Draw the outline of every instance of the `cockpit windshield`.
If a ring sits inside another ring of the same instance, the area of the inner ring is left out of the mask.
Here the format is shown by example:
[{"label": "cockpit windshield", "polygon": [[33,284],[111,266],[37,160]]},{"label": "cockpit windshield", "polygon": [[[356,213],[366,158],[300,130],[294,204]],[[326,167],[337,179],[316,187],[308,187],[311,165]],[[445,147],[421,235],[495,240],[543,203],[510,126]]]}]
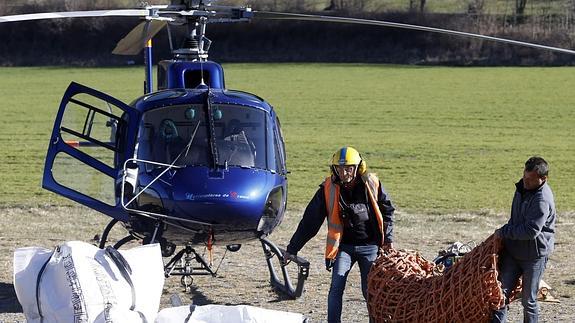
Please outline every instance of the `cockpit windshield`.
[{"label": "cockpit windshield", "polygon": [[[222,105],[212,104],[213,130],[210,126],[210,121],[207,117],[207,108],[203,105],[188,105],[164,107],[148,111],[143,116],[139,131],[137,155],[139,159],[180,166],[195,165],[212,166],[214,162],[212,151],[211,133],[212,131],[218,166],[229,166],[266,168],[266,116],[265,111],[250,107],[235,105]],[[150,164],[145,167],[149,169],[155,167]]]}]

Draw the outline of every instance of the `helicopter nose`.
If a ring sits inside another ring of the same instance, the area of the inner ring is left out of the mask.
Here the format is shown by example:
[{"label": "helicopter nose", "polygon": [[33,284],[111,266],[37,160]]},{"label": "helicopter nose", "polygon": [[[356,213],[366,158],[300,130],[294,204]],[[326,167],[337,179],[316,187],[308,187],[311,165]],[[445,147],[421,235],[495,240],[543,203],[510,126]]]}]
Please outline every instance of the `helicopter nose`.
[{"label": "helicopter nose", "polygon": [[234,168],[230,168],[220,177],[211,176],[209,170],[205,167],[186,167],[174,176],[172,185],[173,195],[173,210],[178,216],[217,225],[226,225],[246,229],[250,228],[255,230],[263,213],[267,196],[273,188],[274,179],[272,173],[261,170]]}]

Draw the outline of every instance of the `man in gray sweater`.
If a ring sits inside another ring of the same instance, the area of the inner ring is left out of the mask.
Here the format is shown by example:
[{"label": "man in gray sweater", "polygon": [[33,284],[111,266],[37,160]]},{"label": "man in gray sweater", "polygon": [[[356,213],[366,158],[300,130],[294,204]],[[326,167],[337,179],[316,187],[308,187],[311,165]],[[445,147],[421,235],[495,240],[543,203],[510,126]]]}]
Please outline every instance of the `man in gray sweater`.
[{"label": "man in gray sweater", "polygon": [[[549,168],[548,164],[543,158],[535,156],[530,158],[526,161],[522,179],[516,185],[516,191],[512,203],[511,216],[507,224],[495,231],[503,239],[504,247],[499,260],[499,277],[506,300],[517,283],[519,278],[522,277],[522,303],[524,310],[524,322],[537,322],[539,311],[537,296],[540,281],[546,266],[547,261],[554,248],[556,215],[554,196],[547,182]],[[493,322],[505,322],[507,314],[507,305],[494,312]]]}]

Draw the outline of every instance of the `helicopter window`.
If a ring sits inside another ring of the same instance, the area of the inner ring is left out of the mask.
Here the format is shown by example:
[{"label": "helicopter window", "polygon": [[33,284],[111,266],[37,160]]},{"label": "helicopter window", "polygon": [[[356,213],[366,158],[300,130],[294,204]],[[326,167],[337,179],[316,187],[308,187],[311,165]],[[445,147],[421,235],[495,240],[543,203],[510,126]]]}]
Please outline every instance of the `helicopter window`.
[{"label": "helicopter window", "polygon": [[[137,156],[141,159],[167,164],[186,165],[194,165],[211,166],[213,162],[210,145],[210,132],[205,106],[201,105],[178,106],[164,107],[148,111],[143,116],[139,134]],[[266,152],[265,111],[253,108],[233,105],[212,105],[214,130],[214,140],[218,153],[218,160],[221,165],[248,167],[266,168]],[[146,171],[158,167],[147,163]]]},{"label": "helicopter window", "polygon": [[144,97],[143,101],[150,102],[157,101],[161,100],[170,99],[181,97],[186,95],[187,93],[185,90],[181,89],[178,89],[174,90],[167,90],[156,92]]},{"label": "helicopter window", "polygon": [[266,151],[265,112],[261,110],[249,107],[229,105],[215,105],[213,109],[217,109],[222,112],[220,122],[223,126],[220,133],[216,132],[216,140],[219,156],[220,163],[226,163],[231,166],[266,168]]},{"label": "helicopter window", "polygon": [[284,161],[282,153],[283,152],[282,150],[283,146],[279,136],[277,130],[276,130],[273,137],[274,139],[274,145],[275,151],[274,149],[275,156],[275,160],[277,167],[277,171],[281,173],[284,173],[285,169],[284,168]]},{"label": "helicopter window", "polygon": [[114,105],[105,101],[86,94],[80,93],[69,99],[65,109],[60,128],[60,135],[62,140],[76,149],[81,151],[114,168],[114,158],[116,153],[119,152],[121,143],[118,139],[118,133],[121,133],[127,121],[122,118],[123,111]]},{"label": "helicopter window", "polygon": [[279,167],[280,164],[278,160],[277,145],[274,132],[273,127],[270,126],[267,130],[267,134],[269,139],[267,143],[268,147],[267,148],[270,153],[268,156],[268,161],[269,169],[275,171],[275,172],[279,172],[280,168]]},{"label": "helicopter window", "polygon": [[114,178],[108,176],[103,174],[94,168],[89,166],[64,152],[60,152],[55,156],[52,172],[54,179],[61,185],[71,189],[77,192],[101,201],[109,205],[115,205]]},{"label": "helicopter window", "polygon": [[281,163],[281,168],[284,173],[287,171],[286,166],[286,160],[285,143],[283,138],[283,134],[281,128],[281,124],[279,118],[276,116],[275,120],[276,124],[276,136],[277,141],[276,145],[278,146]]},{"label": "helicopter window", "polygon": [[[197,165],[209,165],[209,156],[208,147],[206,139],[206,125],[202,105],[185,106],[179,106],[165,107],[149,111],[144,114],[138,137],[138,146],[137,155],[139,159],[147,160],[165,164],[172,164],[175,160],[178,165],[184,164]],[[197,131],[189,150],[185,148],[192,139],[193,133],[197,126]],[[146,164],[146,172],[158,166],[150,164]],[[180,158],[177,157],[181,154]]]},{"label": "helicopter window", "polygon": [[218,152],[221,159],[225,161],[229,165],[233,165],[247,167],[255,167],[255,147],[252,142],[248,140],[245,130],[238,130],[237,132],[227,135],[221,140],[217,141]]}]

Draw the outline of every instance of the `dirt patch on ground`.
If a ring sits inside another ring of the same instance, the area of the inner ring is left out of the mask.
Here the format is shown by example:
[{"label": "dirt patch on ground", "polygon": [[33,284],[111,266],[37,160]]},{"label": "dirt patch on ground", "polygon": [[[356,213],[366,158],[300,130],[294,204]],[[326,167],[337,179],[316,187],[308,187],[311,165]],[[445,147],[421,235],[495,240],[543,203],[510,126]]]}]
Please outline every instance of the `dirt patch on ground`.
[{"label": "dirt patch on ground", "polygon": [[[214,251],[214,267],[219,267],[217,277],[195,276],[191,293],[185,293],[177,277],[167,278],[162,299],[162,308],[171,306],[169,299],[172,294],[178,294],[185,304],[223,304],[230,305],[245,304],[278,310],[302,313],[315,322],[326,321],[326,304],[330,275],[325,269],[323,259],[325,228],[306,245],[300,254],[311,262],[309,277],[303,298],[295,300],[288,300],[274,292],[269,283],[269,275],[260,243],[256,241],[246,244],[236,253],[228,252],[220,264],[224,251],[221,247]],[[109,218],[81,208],[48,207],[44,208],[0,208],[0,279],[0,322],[21,322],[25,321],[13,289],[12,272],[12,256],[16,248],[28,246],[41,246],[50,248],[64,241],[75,240],[91,241],[95,234],[100,234]],[[455,241],[466,242],[470,241],[481,242],[506,221],[507,216],[485,212],[474,214],[438,215],[427,215],[398,213],[396,219],[396,248],[417,250],[425,257],[432,260],[438,252]],[[544,278],[553,289],[553,296],[559,299],[561,303],[541,303],[541,322],[575,322],[575,281],[573,274],[575,259],[572,254],[575,238],[575,225],[572,212],[559,215],[556,251],[550,259]],[[343,322],[368,322],[367,310],[360,291],[359,269],[354,268],[350,274],[344,298]],[[281,247],[285,247],[302,214],[302,209],[290,209],[283,224],[270,238]],[[510,321],[519,321],[522,316],[521,305],[516,302],[511,305]],[[112,238],[119,239],[125,233],[120,229],[112,231]]]}]

